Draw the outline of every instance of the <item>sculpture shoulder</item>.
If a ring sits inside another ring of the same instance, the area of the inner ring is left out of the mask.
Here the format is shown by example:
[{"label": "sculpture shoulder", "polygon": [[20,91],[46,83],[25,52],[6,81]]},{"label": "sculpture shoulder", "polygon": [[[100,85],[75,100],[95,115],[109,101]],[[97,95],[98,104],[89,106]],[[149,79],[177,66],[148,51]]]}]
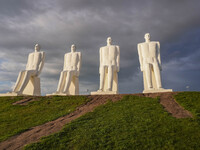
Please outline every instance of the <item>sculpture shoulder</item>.
[{"label": "sculpture shoulder", "polygon": [[153,41],[149,42],[152,43],[159,44],[159,41]]},{"label": "sculpture shoulder", "polygon": [[118,49],[120,48],[119,45],[110,45]]},{"label": "sculpture shoulder", "polygon": [[46,52],[42,51],[38,53],[42,54],[44,56],[46,54],[44,53]]},{"label": "sculpture shoulder", "polygon": [[106,46],[102,47],[100,47],[99,52],[101,53],[102,50],[105,49]]},{"label": "sculpture shoulder", "polygon": [[33,52],[28,54],[30,55],[37,54],[41,55],[45,55],[45,52],[41,51],[39,52]]},{"label": "sculpture shoulder", "polygon": [[77,54],[81,54],[81,52],[74,52]]},{"label": "sculpture shoulder", "polygon": [[119,49],[120,49],[119,45],[115,45],[116,48]]},{"label": "sculpture shoulder", "polygon": [[81,56],[81,52],[76,52],[76,53],[80,58]]},{"label": "sculpture shoulder", "polygon": [[65,56],[72,54],[76,54],[81,55],[81,52],[77,52],[71,53],[73,52],[67,52],[69,53],[65,53]]},{"label": "sculpture shoulder", "polygon": [[104,47],[100,47],[100,50],[107,48],[107,46],[102,46]]},{"label": "sculpture shoulder", "polygon": [[117,45],[115,46],[118,52],[119,54],[120,52],[120,47]]},{"label": "sculpture shoulder", "polygon": [[29,56],[34,55],[36,53],[34,52],[30,53],[29,52]]},{"label": "sculpture shoulder", "polygon": [[139,46],[140,46],[146,43],[144,42],[136,44]]},{"label": "sculpture shoulder", "polygon": [[45,57],[45,52],[44,51],[40,51],[39,53],[43,60]]},{"label": "sculpture shoulder", "polygon": [[70,52],[67,53],[66,52],[64,56],[70,55],[72,53]]},{"label": "sculpture shoulder", "polygon": [[29,54],[34,54],[45,55],[45,52],[41,51],[37,52],[35,52]]},{"label": "sculpture shoulder", "polygon": [[100,47],[100,50],[103,49],[107,48],[111,46],[111,47],[114,47],[121,48],[117,45],[110,45],[110,46],[106,46]]}]

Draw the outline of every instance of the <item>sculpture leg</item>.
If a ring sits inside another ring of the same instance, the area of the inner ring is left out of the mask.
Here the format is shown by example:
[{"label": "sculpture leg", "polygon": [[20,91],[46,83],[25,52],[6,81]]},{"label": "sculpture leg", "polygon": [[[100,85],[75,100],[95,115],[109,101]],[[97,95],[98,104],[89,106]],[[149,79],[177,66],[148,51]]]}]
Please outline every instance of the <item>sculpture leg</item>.
[{"label": "sculpture leg", "polygon": [[70,86],[73,75],[73,71],[68,71],[67,73],[66,80],[64,88],[63,93],[68,93],[69,87]]},{"label": "sculpture leg", "polygon": [[21,80],[23,79],[21,79],[25,71],[21,71],[18,76],[16,83],[15,82],[15,87],[13,88],[13,92],[17,92],[17,90],[20,85],[19,85]]},{"label": "sculpture leg", "polygon": [[145,75],[147,83],[148,88],[151,89],[152,87],[152,83],[151,78],[152,80],[151,73],[150,64],[145,64],[145,69],[144,67],[145,71]]},{"label": "sculpture leg", "polygon": [[20,93],[18,94],[21,94],[26,86],[30,78],[33,73],[34,72],[26,71],[24,73],[24,77],[22,81],[22,83],[20,87],[18,92]]},{"label": "sculpture leg", "polygon": [[155,74],[156,83],[158,88],[162,88],[161,80],[160,71],[159,67],[157,63],[156,63],[154,64],[153,65],[153,66]]},{"label": "sculpture leg", "polygon": [[63,81],[64,77],[63,79],[64,75],[65,72],[62,71],[60,75],[59,83],[58,84],[57,91],[55,92],[60,92],[60,91]]},{"label": "sculpture leg", "polygon": [[113,79],[114,67],[115,66],[109,66],[108,69],[108,86],[107,90],[110,91],[112,90]]},{"label": "sculpture leg", "polygon": [[105,67],[101,67],[100,70],[101,68],[100,73],[100,85],[99,90],[103,90],[104,83],[105,71]]}]

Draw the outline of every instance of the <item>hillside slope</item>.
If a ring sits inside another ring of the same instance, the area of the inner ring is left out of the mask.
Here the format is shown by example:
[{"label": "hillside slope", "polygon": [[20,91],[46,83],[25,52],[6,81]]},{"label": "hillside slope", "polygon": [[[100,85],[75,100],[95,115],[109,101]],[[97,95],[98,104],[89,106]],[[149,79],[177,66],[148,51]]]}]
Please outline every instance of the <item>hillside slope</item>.
[{"label": "hillside slope", "polygon": [[[103,149],[127,149],[131,148],[138,149],[165,148],[169,149],[178,148],[176,142],[177,138],[181,141],[187,146],[188,137],[192,136],[193,142],[192,148],[199,145],[195,143],[199,137],[199,129],[198,116],[196,112],[200,107],[193,107],[200,105],[200,92],[191,92],[187,93],[180,93],[176,96],[176,100],[181,102],[187,109],[192,111],[194,116],[192,119],[187,117],[192,117],[191,113],[185,110],[173,100],[173,95],[178,93],[141,94],[127,95],[87,96],[90,101],[85,105],[78,107],[75,112],[63,117],[59,118],[58,119],[30,129],[1,143],[0,144],[0,149],[19,149],[29,143],[38,141],[42,137],[59,131],[65,125],[65,128],[60,132],[44,139],[39,143],[28,146],[27,149]],[[196,105],[184,105],[188,103],[188,98],[190,98],[190,103]],[[111,101],[107,104],[94,109],[98,106],[106,103]],[[179,135],[179,134],[183,134],[187,135],[187,138]],[[159,98],[148,98],[151,97],[156,97],[159,96]],[[16,103],[20,104],[23,102],[19,101]],[[86,113],[95,110],[93,113]],[[178,118],[186,118],[187,119],[175,119]],[[120,102],[119,100],[124,96],[124,97]],[[116,101],[119,102],[112,103]],[[190,134],[190,132],[195,134]],[[64,125],[68,123],[70,124]]]},{"label": "hillside slope", "polygon": [[66,149],[115,149],[196,149],[200,147],[199,138],[200,140],[200,124],[199,120],[200,100],[200,92],[192,92],[190,93],[179,93],[175,99],[189,109],[193,110],[194,118],[177,119],[173,117],[167,112],[163,108],[159,103],[159,98],[153,98],[141,97],[130,95],[124,96],[122,100],[114,103],[110,102],[107,104],[99,107],[93,112],[85,115],[66,125],[62,131],[42,139],[41,142],[27,146],[26,149]]}]

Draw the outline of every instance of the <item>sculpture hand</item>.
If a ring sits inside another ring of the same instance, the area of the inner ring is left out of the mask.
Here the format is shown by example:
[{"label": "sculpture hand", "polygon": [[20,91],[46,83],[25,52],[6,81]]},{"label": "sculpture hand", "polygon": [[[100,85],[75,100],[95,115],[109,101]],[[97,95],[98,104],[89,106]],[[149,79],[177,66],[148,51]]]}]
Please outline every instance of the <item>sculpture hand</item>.
[{"label": "sculpture hand", "polygon": [[75,73],[75,77],[76,75],[78,77],[80,74],[79,70],[78,72],[77,70]]},{"label": "sculpture hand", "polygon": [[39,76],[40,72],[38,70],[35,76]]},{"label": "sculpture hand", "polygon": [[99,68],[99,75],[101,72],[101,65]]},{"label": "sculpture hand", "polygon": [[121,71],[120,70],[119,66],[117,66],[117,72]]},{"label": "sculpture hand", "polygon": [[162,71],[162,67],[160,66],[159,65],[160,71]]},{"label": "sculpture hand", "polygon": [[143,66],[140,66],[141,71],[143,72],[144,71]]}]

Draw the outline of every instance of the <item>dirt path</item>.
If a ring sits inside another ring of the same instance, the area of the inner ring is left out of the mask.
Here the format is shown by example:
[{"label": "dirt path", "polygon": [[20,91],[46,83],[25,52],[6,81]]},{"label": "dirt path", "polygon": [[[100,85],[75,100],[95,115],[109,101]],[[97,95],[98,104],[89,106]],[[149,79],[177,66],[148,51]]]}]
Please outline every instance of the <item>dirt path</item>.
[{"label": "dirt path", "polygon": [[35,101],[39,101],[40,100],[40,96],[37,96],[33,97],[24,97],[24,99],[18,101],[12,104],[15,105],[28,105],[29,102]]},{"label": "dirt path", "polygon": [[160,99],[160,103],[164,108],[167,111],[174,117],[179,118],[184,118],[193,117],[191,113],[190,112],[186,110],[177,103],[173,97],[173,96],[177,94],[178,92],[168,92],[164,93],[154,93],[142,94],[146,97],[158,97],[159,95]]},{"label": "dirt path", "polygon": [[[126,94],[122,94],[118,95],[110,95],[86,96],[92,100],[85,105],[79,107],[72,113],[63,117],[61,117],[53,121],[48,122],[42,125],[37,126],[30,129],[18,135],[12,137],[7,140],[0,143],[0,149],[3,150],[14,150],[23,148],[25,145],[31,143],[39,141],[40,137],[47,136],[53,133],[60,131],[66,123],[68,123],[77,118],[89,112],[93,111],[96,107],[104,104],[110,100],[114,102],[119,100]],[[179,118],[192,117],[192,115],[187,111],[177,104],[173,98],[173,95],[177,93],[155,93],[153,94],[133,94],[133,95],[149,97],[155,97],[160,96],[160,102],[168,112],[172,114],[173,117]],[[31,101],[31,99],[24,99],[26,100],[22,100],[17,104],[24,104]],[[35,100],[34,97],[33,100]]]}]

